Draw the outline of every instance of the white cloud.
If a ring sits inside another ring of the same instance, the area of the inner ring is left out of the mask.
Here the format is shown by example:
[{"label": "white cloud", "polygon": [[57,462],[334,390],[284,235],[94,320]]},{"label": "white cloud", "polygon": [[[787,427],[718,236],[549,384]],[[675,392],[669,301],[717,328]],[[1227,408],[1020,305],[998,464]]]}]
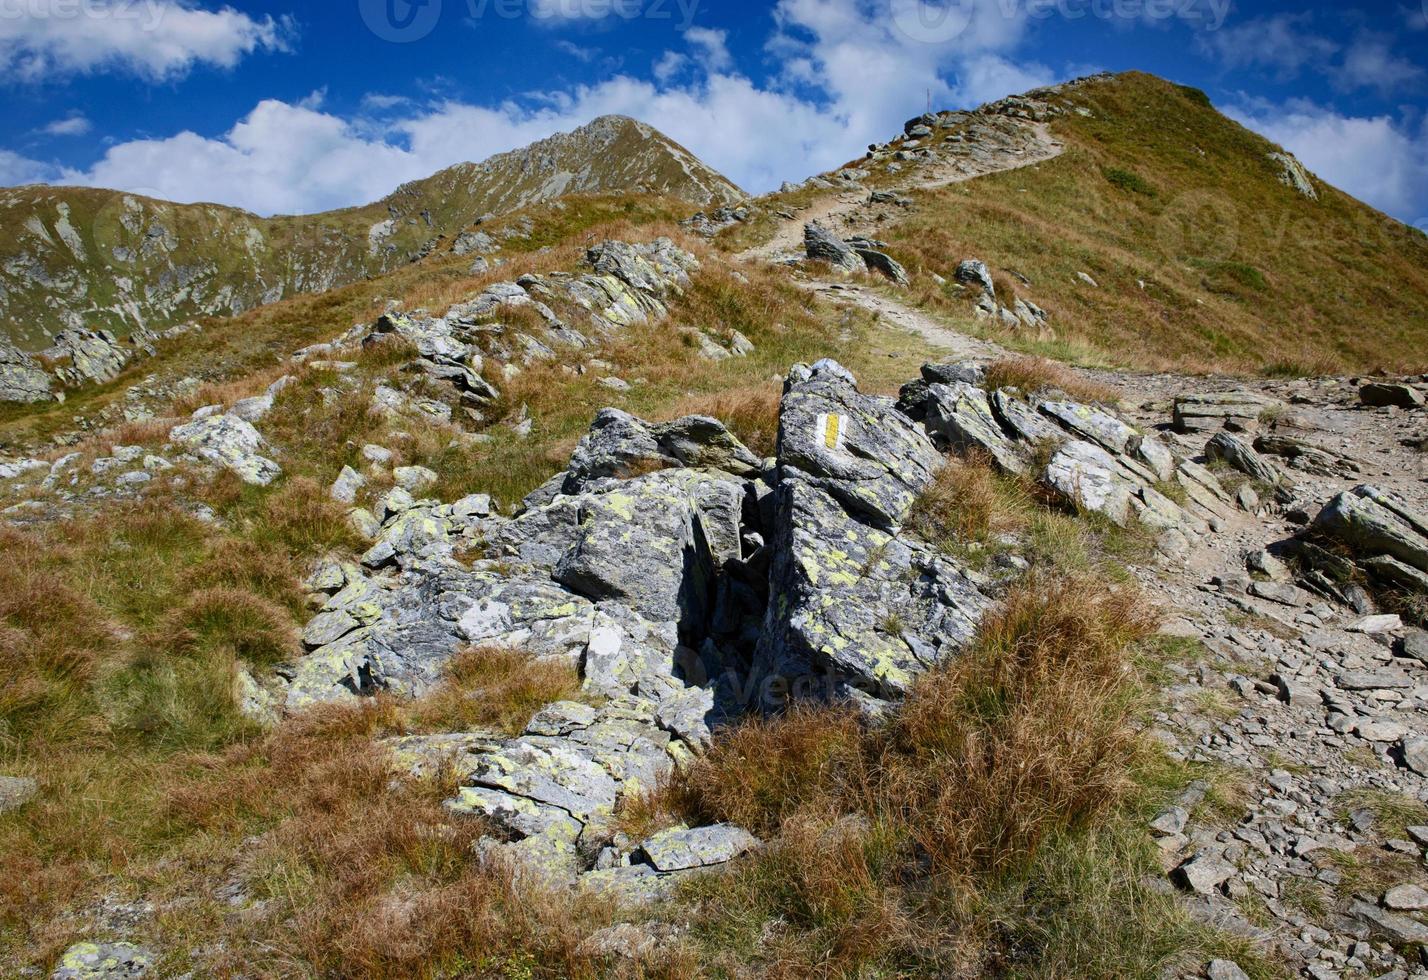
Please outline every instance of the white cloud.
[{"label": "white cloud", "polygon": [[0,149],[0,185],[8,186],[32,183],[46,182],[54,176],[54,169],[46,164],[30,159],[8,150]]},{"label": "white cloud", "polygon": [[565,39],[561,39],[554,42],[556,49],[582,62],[590,63],[599,53],[597,48],[583,47]]},{"label": "white cloud", "polygon": [[111,147],[100,161],[86,171],[65,171],[65,182],[122,189],[145,188],[152,195],[183,202],[205,201],[230,204],[266,214],[322,210],[380,198],[404,181],[425,175],[422,164],[401,148],[362,135],[349,123],[332,115],[274,100],[265,100],[221,138],[205,138],[188,131],[165,139],[131,141]]},{"label": "white cloud", "polygon": [[1261,68],[1270,71],[1281,81],[1290,81],[1309,69],[1326,74],[1336,88],[1347,91],[1372,88],[1385,94],[1417,84],[1425,73],[1423,68],[1392,51],[1393,35],[1359,31],[1347,46],[1311,30],[1312,15],[1306,13],[1257,18],[1227,29],[1199,34],[1197,44],[1229,69]]},{"label": "white cloud", "polygon": [[727,31],[692,27],[683,34],[686,41],[697,50],[700,63],[711,72],[724,71],[732,66],[733,60],[727,46]]},{"label": "white cloud", "polygon": [[664,52],[653,64],[652,70],[655,80],[663,84],[667,82],[682,71],[691,62],[687,55],[672,50]]},{"label": "white cloud", "polygon": [[65,118],[56,120],[41,128],[41,132],[46,135],[60,137],[81,136],[90,132],[93,128],[90,120],[76,111]]},{"label": "white cloud", "polygon": [[1340,86],[1347,89],[1374,88],[1386,93],[1417,83],[1426,72],[1414,63],[1391,52],[1389,38],[1362,34],[1347,49],[1336,79]]},{"label": "white cloud", "polygon": [[1252,101],[1225,109],[1227,114],[1293,152],[1311,171],[1342,190],[1408,223],[1423,225],[1428,219],[1428,193],[1428,119],[1415,132],[1396,124],[1389,116],[1350,117],[1307,101],[1297,100],[1283,105]]},{"label": "white cloud", "polygon": [[410,99],[404,96],[380,93],[368,93],[362,97],[361,104],[363,108],[369,111],[387,111],[410,103]]},{"label": "white cloud", "polygon": [[1308,14],[1281,14],[1271,17],[1257,18],[1236,26],[1198,35],[1198,42],[1203,49],[1215,56],[1228,68],[1235,69],[1255,67],[1271,69],[1282,78],[1292,78],[1306,67],[1327,61],[1339,51],[1339,44],[1308,29],[1313,17]]},{"label": "white cloud", "polygon": [[28,82],[44,81],[59,76],[113,69],[127,71],[152,81],[179,77],[199,63],[230,69],[246,56],[261,50],[287,50],[291,22],[266,16],[260,20],[226,6],[212,11],[175,0],[89,0],[83,3],[52,3],[32,2],[7,4],[0,17],[0,74]]},{"label": "white cloud", "polygon": [[783,69],[774,80],[760,85],[734,68],[723,32],[694,27],[683,34],[684,50],[666,52],[656,63],[651,81],[618,75],[598,84],[527,94],[521,100],[483,106],[445,100],[418,107],[389,96],[368,96],[361,117],[345,118],[321,110],[319,105],[264,101],[227,133],[210,139],[191,133],[115,145],[91,169],[67,172],[64,179],[91,185],[136,189],[177,200],[231,203],[262,213],[312,211],[373,201],[402,183],[464,160],[478,160],[610,113],[628,114],[653,125],[747,189],[757,193],[841,164],[871,143],[898,134],[903,120],[923,110],[929,91],[937,108],[975,104],[1054,80],[1048,68],[1009,58],[1025,29],[1025,20],[1003,13],[1003,0],[980,0],[958,7],[969,15],[951,34],[906,17],[906,0],[780,0],[775,10],[776,35],[770,43]]}]

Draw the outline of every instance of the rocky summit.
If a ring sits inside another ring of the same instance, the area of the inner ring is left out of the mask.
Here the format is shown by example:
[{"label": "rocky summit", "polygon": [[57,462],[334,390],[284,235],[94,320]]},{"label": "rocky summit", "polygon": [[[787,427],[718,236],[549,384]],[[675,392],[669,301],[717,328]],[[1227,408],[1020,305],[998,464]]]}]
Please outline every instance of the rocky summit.
[{"label": "rocky summit", "polygon": [[[1428,977],[1428,374],[1406,365],[1396,329],[1359,319],[1369,260],[1408,269],[1382,302],[1416,324],[1422,255],[1416,242],[1344,264],[1333,303],[1306,284],[1294,314],[1346,337],[1310,371],[1260,360],[1203,361],[1202,327],[1233,354],[1251,290],[1268,340],[1283,323],[1266,304],[1324,257],[1283,254],[1226,269],[1201,256],[1149,263],[1140,230],[1191,165],[1313,225],[1363,208],[1180,87],[1131,74],[1085,78],[986,105],[910,118],[845,166],[750,200],[644,125],[615,116],[488,164],[462,166],[321,227],[330,252],[302,283],[266,278],[274,225],[242,214],[244,247],[187,221],[222,209],[123,202],[114,239],[90,239],[75,210],[90,192],[13,190],[9,205],[48,208],[14,242],[39,293],[5,287],[10,304],[48,297],[0,352],[0,614],[0,974],[76,978],[219,976],[1150,976],[1175,978]],[[158,278],[94,287],[79,254],[138,263]],[[1396,360],[1355,360],[1365,332]],[[195,272],[199,243],[225,258]]]}]

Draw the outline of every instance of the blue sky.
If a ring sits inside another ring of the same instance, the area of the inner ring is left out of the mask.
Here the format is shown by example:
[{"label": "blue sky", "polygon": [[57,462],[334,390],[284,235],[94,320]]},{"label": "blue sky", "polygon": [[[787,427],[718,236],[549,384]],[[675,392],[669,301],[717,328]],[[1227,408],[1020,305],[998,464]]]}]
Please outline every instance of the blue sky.
[{"label": "blue sky", "polygon": [[1406,222],[1428,229],[1428,0],[1329,3],[1232,0],[774,0],[357,0],[0,0],[0,84],[8,111],[0,135],[0,184],[48,181],[115,187],[181,201],[217,201],[265,213],[297,213],[368,202],[447,165],[488,156],[613,111],[636,116],[663,130],[752,192],[841,164],[924,108],[966,106],[1095,70],[1141,69],[1204,88],[1221,109],[1290,148],[1321,176]]}]

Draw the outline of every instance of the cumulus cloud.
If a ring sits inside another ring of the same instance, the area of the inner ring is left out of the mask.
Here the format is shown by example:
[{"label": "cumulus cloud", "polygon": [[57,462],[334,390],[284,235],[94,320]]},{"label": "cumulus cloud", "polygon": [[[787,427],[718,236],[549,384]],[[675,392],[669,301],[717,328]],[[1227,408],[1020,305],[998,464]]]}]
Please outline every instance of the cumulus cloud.
[{"label": "cumulus cloud", "polygon": [[1391,34],[1359,31],[1346,46],[1313,30],[1313,14],[1303,13],[1257,18],[1231,28],[1200,34],[1197,41],[1201,49],[1230,70],[1256,68],[1268,71],[1281,82],[1291,80],[1310,70],[1324,73],[1335,88],[1346,91],[1370,88],[1385,94],[1418,84],[1425,73],[1422,67],[1392,51],[1395,38]]},{"label": "cumulus cloud", "polygon": [[47,81],[55,77],[111,69],[127,71],[150,80],[163,80],[181,76],[200,63],[227,69],[258,50],[287,50],[292,30],[290,21],[253,17],[227,6],[211,11],[177,0],[147,0],[143,3],[93,0],[81,4],[16,3],[0,19],[0,75],[28,82]]},{"label": "cumulus cloud", "polygon": [[1307,101],[1297,100],[1282,105],[1265,102],[1247,102],[1227,108],[1225,113],[1290,150],[1316,175],[1354,196],[1410,224],[1428,227],[1428,168],[1428,119],[1414,129],[1400,125],[1388,116],[1353,117]]},{"label": "cumulus cloud", "polygon": [[[113,145],[93,168],[65,172],[68,182],[137,189],[175,200],[231,203],[263,214],[311,211],[374,201],[401,183],[465,160],[476,160],[585,123],[599,114],[620,113],[647,121],[747,189],[757,193],[838,165],[859,154],[865,144],[895,135],[904,119],[923,110],[929,91],[936,106],[971,105],[1053,80],[1050,70],[1009,57],[1025,30],[1025,20],[1005,15],[1002,0],[960,0],[955,10],[966,18],[950,24],[909,16],[908,0],[779,0],[770,47],[783,67],[777,76],[761,84],[735,69],[724,32],[693,27],[682,34],[682,47],[658,58],[651,80],[619,75],[596,84],[548,91],[489,106],[446,100],[419,104],[381,95],[369,96],[360,115],[347,118],[322,110],[320,103],[263,102],[227,132],[210,138],[191,133]],[[548,0],[569,9],[594,9],[575,0]]]},{"label": "cumulus cloud", "polygon": [[1341,87],[1349,89],[1374,88],[1387,93],[1418,83],[1425,73],[1424,69],[1405,58],[1396,55],[1390,50],[1390,38],[1376,35],[1361,35],[1348,47],[1337,73],[1336,81]]},{"label": "cumulus cloud", "polygon": [[58,137],[81,136],[90,132],[93,127],[91,121],[83,115],[76,112],[64,118],[56,120],[42,127],[40,131],[45,135]]},{"label": "cumulus cloud", "polygon": [[5,186],[45,182],[51,179],[55,169],[47,165],[8,150],[0,149],[0,184]]}]

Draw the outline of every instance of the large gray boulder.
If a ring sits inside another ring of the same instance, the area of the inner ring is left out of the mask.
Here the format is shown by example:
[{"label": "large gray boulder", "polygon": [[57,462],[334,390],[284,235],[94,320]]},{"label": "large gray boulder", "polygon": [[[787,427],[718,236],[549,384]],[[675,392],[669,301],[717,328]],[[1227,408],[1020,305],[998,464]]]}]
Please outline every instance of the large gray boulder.
[{"label": "large gray boulder", "polygon": [[859,393],[851,374],[835,362],[824,360],[810,367],[799,365],[790,371],[780,411],[778,460],[781,475],[796,469],[800,478],[828,493],[849,511],[885,529],[900,525],[912,504],[942,461],[929,437],[912,420],[896,410],[893,400]]},{"label": "large gray boulder", "polygon": [[55,397],[51,391],[54,378],[39,366],[29,355],[0,340],[0,402],[34,403],[51,400]]},{"label": "large gray boulder", "polygon": [[1400,499],[1376,487],[1362,485],[1334,497],[1315,518],[1314,527],[1348,546],[1356,556],[1363,558],[1386,555],[1420,571],[1428,572],[1428,518],[1413,511]]},{"label": "large gray boulder", "polygon": [[1415,387],[1404,383],[1372,382],[1361,386],[1359,390],[1360,401],[1366,406],[1377,407],[1419,408],[1425,404],[1424,392]]},{"label": "large gray boulder", "polygon": [[174,428],[169,437],[172,442],[206,461],[235,473],[246,483],[263,486],[268,485],[281,474],[280,466],[260,453],[266,450],[266,443],[252,424],[233,414],[219,414],[208,416]]},{"label": "large gray boulder", "polygon": [[757,674],[782,695],[887,699],[904,693],[920,672],[955,652],[970,637],[988,602],[956,564],[900,531],[917,495],[928,485],[941,458],[926,435],[888,400],[860,394],[850,373],[828,361],[791,370],[781,412],[777,484],[771,541],[770,598],[756,654]]},{"label": "large gray boulder", "polygon": [[88,383],[104,383],[116,378],[130,358],[130,351],[121,345],[115,336],[106,330],[69,329],[55,335],[53,346],[45,353],[57,364],[56,375],[66,384],[75,387]]},{"label": "large gray boulder", "polygon": [[977,259],[973,258],[962,260],[957,266],[954,275],[955,280],[961,284],[973,287],[989,298],[995,300],[995,286],[990,272],[985,263]]},{"label": "large gray boulder", "polygon": [[823,261],[845,272],[859,272],[866,271],[867,265],[861,256],[851,247],[842,240],[816,222],[805,225],[804,234],[805,253],[809,259]]},{"label": "large gray boulder", "polygon": [[1028,469],[1026,454],[1002,428],[984,389],[965,382],[954,382],[950,384],[933,384],[928,387],[924,410],[924,424],[928,433],[939,443],[962,452],[974,451],[984,453],[1003,471],[1020,474]]},{"label": "large gray boulder", "polygon": [[1119,475],[1115,460],[1106,450],[1092,443],[1078,439],[1069,441],[1056,451],[1042,475],[1042,481],[1079,508],[1102,514],[1117,525],[1126,526],[1132,514],[1131,501],[1133,487]]},{"label": "large gray boulder", "polygon": [[884,243],[871,241],[867,239],[855,238],[847,241],[847,245],[862,259],[869,270],[878,272],[896,284],[905,286],[909,284],[910,280],[903,266],[881,249],[885,247]]}]

